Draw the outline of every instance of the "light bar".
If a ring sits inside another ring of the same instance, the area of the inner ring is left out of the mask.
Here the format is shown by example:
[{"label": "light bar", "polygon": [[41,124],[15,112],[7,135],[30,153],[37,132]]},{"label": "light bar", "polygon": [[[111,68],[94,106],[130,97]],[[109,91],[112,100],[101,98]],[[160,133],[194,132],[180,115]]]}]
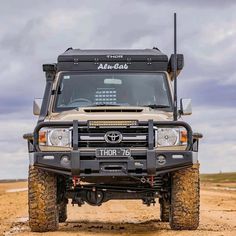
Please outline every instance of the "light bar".
[{"label": "light bar", "polygon": [[138,122],[135,120],[90,120],[89,122],[89,126],[96,126],[94,127],[99,126],[134,126],[138,125]]}]

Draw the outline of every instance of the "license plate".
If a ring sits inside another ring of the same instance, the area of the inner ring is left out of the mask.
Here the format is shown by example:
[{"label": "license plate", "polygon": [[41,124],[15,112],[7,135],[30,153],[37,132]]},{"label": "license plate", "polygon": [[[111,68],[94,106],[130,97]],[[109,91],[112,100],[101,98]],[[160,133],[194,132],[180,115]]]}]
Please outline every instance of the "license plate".
[{"label": "license plate", "polygon": [[131,152],[129,148],[97,148],[96,151],[96,157],[129,157],[131,156]]}]

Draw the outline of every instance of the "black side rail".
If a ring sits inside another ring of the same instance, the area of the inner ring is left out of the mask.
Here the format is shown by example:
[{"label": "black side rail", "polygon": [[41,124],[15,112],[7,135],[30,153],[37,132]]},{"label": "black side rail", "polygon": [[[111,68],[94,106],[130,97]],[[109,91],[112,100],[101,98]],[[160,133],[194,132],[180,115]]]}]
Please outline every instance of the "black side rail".
[{"label": "black side rail", "polygon": [[199,141],[202,137],[203,139],[203,134],[195,132],[193,134],[193,142],[192,149],[194,152],[198,152],[199,146]]},{"label": "black side rail", "polygon": [[199,139],[203,138],[203,134],[202,133],[194,132],[193,135],[194,140],[195,139]]},{"label": "black side rail", "polygon": [[29,140],[33,140],[33,133],[27,133],[23,135],[23,139]]}]

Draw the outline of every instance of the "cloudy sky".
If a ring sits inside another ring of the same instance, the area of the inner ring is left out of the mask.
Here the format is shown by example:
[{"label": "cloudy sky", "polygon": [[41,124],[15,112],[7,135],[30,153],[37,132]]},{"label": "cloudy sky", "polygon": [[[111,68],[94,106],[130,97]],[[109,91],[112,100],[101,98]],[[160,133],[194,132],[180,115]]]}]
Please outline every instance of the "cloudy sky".
[{"label": "cloudy sky", "polygon": [[204,138],[201,142],[200,151],[201,170],[203,173],[225,171],[236,171],[236,29],[236,6],[235,1],[206,0],[192,1],[178,1],[178,5],[173,5],[171,1],[139,0],[117,0],[111,1],[107,0],[93,1],[65,0],[49,1],[37,0],[31,1],[22,0],[0,1],[0,86],[0,142],[1,156],[0,179],[7,178],[25,178],[27,174],[28,159],[26,142],[22,138],[22,134],[33,130],[36,120],[32,113],[32,102],[35,97],[42,97],[45,84],[44,75],[40,67],[44,63],[55,62],[58,55],[69,47],[85,49],[90,48],[151,48],[155,45],[164,52],[170,55],[173,49],[173,11],[178,13],[178,51],[185,55],[185,67],[179,78],[179,97],[187,97],[193,99],[193,115],[184,119],[192,124],[193,130],[204,133]]}]

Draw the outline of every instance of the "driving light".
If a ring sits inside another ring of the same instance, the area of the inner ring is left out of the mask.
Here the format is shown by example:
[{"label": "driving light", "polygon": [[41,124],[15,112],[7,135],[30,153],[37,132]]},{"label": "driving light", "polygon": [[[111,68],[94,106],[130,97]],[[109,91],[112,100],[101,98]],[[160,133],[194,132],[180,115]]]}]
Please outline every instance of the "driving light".
[{"label": "driving light", "polygon": [[165,165],[166,164],[166,160],[165,156],[161,155],[160,155],[158,156],[157,157],[157,163],[160,165]]},{"label": "driving light", "polygon": [[156,131],[157,133],[157,138],[156,142],[157,146],[172,146],[176,145],[179,141],[179,132],[176,131],[176,129],[168,128],[160,128]]},{"label": "driving light", "polygon": [[70,158],[67,156],[65,155],[61,157],[61,162],[60,160],[61,164],[61,165],[69,167],[67,166],[70,166]]},{"label": "driving light", "polygon": [[51,145],[50,144],[53,146],[62,146],[67,147],[65,146],[70,146],[71,141],[70,140],[70,131],[67,129],[51,129],[53,130],[49,130],[48,134],[49,142],[51,142],[47,144]]},{"label": "driving light", "polygon": [[135,126],[139,123],[135,120],[90,120],[89,122],[89,126]]}]

